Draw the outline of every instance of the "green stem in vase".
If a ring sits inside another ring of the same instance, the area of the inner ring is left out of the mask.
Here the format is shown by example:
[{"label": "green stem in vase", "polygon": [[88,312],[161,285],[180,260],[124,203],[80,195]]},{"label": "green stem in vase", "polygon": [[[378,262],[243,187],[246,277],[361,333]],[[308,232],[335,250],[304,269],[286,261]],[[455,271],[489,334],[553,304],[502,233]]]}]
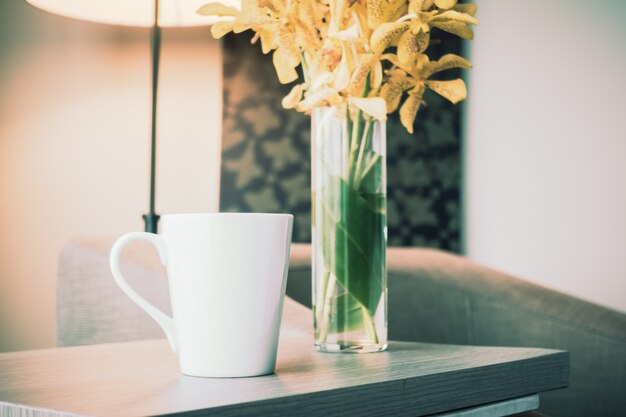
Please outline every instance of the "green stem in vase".
[{"label": "green stem in vase", "polygon": [[322,320],[320,330],[320,340],[326,343],[330,326],[330,321],[332,309],[332,301],[333,295],[335,291],[335,284],[336,280],[335,276],[325,269],[324,273],[325,275],[325,286],[322,310]]},{"label": "green stem in vase", "polygon": [[354,188],[359,189],[360,181],[364,178],[368,171],[363,172],[361,169],[366,148],[368,144],[368,141],[371,137],[371,126],[372,122],[371,118],[368,118],[363,133],[360,144],[359,149],[358,157],[355,166],[355,171]]},{"label": "green stem in vase", "polygon": [[378,344],[379,340],[376,329],[374,321],[372,316],[366,307],[362,306],[362,311],[364,322],[365,327],[368,335],[371,340],[372,340],[374,344]]},{"label": "green stem in vase", "polygon": [[[348,110],[347,119],[348,123],[352,122],[350,151],[348,172],[349,172],[347,180],[351,184],[355,182],[356,168],[357,165],[355,159],[360,151],[363,149],[363,137],[359,138],[363,115],[362,111],[359,109],[355,111],[355,115],[352,121]],[[361,96],[366,98],[369,93],[370,89],[370,75],[368,74],[366,78]]]}]

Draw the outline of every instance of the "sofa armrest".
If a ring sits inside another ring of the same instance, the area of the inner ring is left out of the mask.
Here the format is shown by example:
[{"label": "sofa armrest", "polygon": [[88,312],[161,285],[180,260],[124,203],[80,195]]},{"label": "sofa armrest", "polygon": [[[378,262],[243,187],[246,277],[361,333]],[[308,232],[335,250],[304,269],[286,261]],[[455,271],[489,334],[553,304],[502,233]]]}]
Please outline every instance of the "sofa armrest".
[{"label": "sofa armrest", "polygon": [[[462,257],[436,250],[408,248],[393,248],[388,250],[389,310],[389,339],[438,343],[539,347],[569,350],[571,357],[570,388],[542,395],[541,411],[551,416],[619,416],[626,410],[626,397],[623,390],[626,385],[626,314],[605,308],[540,286],[482,266]],[[289,291],[296,300],[310,305],[310,247],[303,246],[292,249],[292,262],[294,273],[290,275]]]},{"label": "sofa armrest", "polygon": [[[619,416],[626,410],[626,396],[622,395],[626,382],[626,314],[601,307],[536,285],[484,267],[461,257],[433,249],[388,249],[389,293],[389,335],[391,339],[439,343],[515,346],[530,346],[568,350],[571,356],[570,388],[541,395],[541,410],[549,416]],[[108,269],[108,253],[114,238],[94,238],[72,240],[62,251],[59,264],[57,314],[58,346],[163,337],[160,329],[116,287]],[[128,272],[129,279],[147,298],[165,311],[169,310],[166,280],[157,256],[152,249],[129,247],[124,256],[123,268]],[[310,246],[293,244],[287,293],[302,304],[311,306],[311,289]],[[285,320],[303,329],[312,326],[312,314],[286,301]]]}]

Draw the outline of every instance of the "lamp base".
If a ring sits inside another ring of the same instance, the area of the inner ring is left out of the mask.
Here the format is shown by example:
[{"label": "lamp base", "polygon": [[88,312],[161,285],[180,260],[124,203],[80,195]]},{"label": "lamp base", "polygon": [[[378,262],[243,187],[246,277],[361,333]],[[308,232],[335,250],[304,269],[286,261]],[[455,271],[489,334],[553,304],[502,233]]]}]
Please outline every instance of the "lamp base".
[{"label": "lamp base", "polygon": [[142,216],[145,222],[145,232],[156,234],[158,233],[158,222],[160,218],[160,216],[155,213],[151,212]]}]

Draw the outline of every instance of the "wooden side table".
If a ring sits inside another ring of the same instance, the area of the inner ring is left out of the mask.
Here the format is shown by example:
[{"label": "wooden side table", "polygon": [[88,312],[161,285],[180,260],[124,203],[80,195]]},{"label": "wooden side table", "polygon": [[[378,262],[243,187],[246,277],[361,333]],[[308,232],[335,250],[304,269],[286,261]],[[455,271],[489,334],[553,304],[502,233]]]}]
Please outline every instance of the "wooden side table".
[{"label": "wooden side table", "polygon": [[568,385],[569,361],[567,352],[542,349],[463,346],[392,342],[387,352],[372,354],[326,354],[313,351],[311,337],[299,331],[282,328],[276,373],[270,376],[238,379],[210,379],[184,376],[179,373],[177,359],[164,340],[147,341],[30,351],[0,354],[0,415],[50,417],[85,415],[92,416],[151,416],[172,414],[190,416],[304,415],[309,416],[421,416],[437,414],[448,416],[502,416],[538,408],[538,393],[564,387]]}]

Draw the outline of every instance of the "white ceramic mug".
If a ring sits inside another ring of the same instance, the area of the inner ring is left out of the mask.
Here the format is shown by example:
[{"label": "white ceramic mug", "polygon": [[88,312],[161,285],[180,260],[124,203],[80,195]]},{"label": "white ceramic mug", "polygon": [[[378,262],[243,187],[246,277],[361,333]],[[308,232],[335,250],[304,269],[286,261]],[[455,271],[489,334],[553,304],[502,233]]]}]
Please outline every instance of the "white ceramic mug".
[{"label": "white ceramic mug", "polygon": [[[182,373],[193,376],[212,377],[239,377],[271,374],[275,368],[278,339],[288,268],[293,216],[288,214],[260,214],[217,213],[213,214],[174,214],[162,216],[163,231],[161,235],[139,232],[128,233],[116,241],[110,255],[110,265],[114,278],[121,289],[162,327],[173,351],[178,354]],[[154,244],[167,271],[173,314],[173,318],[154,307],[128,285],[121,272],[119,264],[121,251],[130,241],[144,240]]]}]

